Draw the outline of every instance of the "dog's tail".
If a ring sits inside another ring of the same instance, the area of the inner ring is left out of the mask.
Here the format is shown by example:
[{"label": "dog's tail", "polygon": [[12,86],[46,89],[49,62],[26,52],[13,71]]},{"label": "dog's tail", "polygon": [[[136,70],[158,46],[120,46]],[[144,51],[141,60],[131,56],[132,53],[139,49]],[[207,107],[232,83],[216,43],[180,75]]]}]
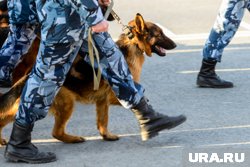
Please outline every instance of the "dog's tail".
[{"label": "dog's tail", "polygon": [[15,105],[15,104],[19,98],[21,94],[27,79],[28,79],[28,75],[25,75],[17,82],[13,85],[9,91],[4,94],[0,94],[0,118],[3,118],[9,110],[10,111]]}]

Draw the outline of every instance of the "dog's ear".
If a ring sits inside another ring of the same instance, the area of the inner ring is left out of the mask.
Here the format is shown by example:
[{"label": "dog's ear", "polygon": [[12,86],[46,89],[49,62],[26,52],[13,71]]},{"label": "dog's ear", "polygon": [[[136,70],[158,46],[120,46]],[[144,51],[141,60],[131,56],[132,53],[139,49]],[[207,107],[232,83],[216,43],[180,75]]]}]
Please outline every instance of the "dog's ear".
[{"label": "dog's ear", "polygon": [[146,34],[147,36],[146,30],[147,32],[145,22],[142,16],[140,15],[142,14],[137,13],[134,21],[135,23],[135,29],[137,33],[142,35],[143,37],[144,38],[139,40],[142,42],[139,43],[139,47],[149,56],[153,55],[152,54],[151,46],[149,45],[145,39]]},{"label": "dog's ear", "polygon": [[143,33],[145,28],[145,23],[143,17],[142,18],[141,14],[137,13],[135,18],[136,30],[138,33]]}]

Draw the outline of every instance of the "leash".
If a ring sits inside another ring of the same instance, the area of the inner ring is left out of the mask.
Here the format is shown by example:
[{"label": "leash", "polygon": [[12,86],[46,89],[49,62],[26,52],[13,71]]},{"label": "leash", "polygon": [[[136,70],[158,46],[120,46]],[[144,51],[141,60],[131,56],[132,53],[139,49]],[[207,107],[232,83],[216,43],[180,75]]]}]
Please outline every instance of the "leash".
[{"label": "leash", "polygon": [[[99,53],[95,45],[94,41],[92,37],[92,32],[91,28],[89,28],[88,33],[88,46],[90,62],[92,67],[93,72],[94,86],[94,90],[98,90],[99,88],[100,83],[101,79],[101,73],[102,73],[99,62]],[[112,10],[114,4],[113,0],[111,0],[111,2],[107,9],[106,14],[105,12],[104,18],[107,19],[109,15],[111,10]],[[96,58],[98,69],[97,73],[96,75],[95,66],[95,58]]]},{"label": "leash", "polygon": [[[100,85],[101,77],[102,70],[101,72],[101,70],[99,60],[100,62],[99,53],[96,47],[92,36],[92,32],[91,28],[89,28],[88,33],[88,46],[90,62],[92,67],[93,72],[94,86],[94,90],[98,90]],[[111,0],[111,2],[107,9],[106,14],[105,12],[104,18],[107,19],[112,9],[114,4],[113,0]],[[97,73],[96,75],[95,66],[95,58],[97,63],[98,69]]]},{"label": "leash", "polygon": [[121,19],[116,12],[112,9],[114,5],[114,4],[113,0],[111,0],[111,2],[107,9],[107,10],[105,14],[105,19],[107,19],[110,13],[115,19],[116,21],[117,19],[118,25],[119,23],[122,27],[122,31],[123,31],[125,35],[127,35],[129,39],[132,39],[134,36],[132,32],[132,29],[133,27],[123,24],[123,21],[122,23]]},{"label": "leash", "polygon": [[113,17],[117,20],[118,24],[122,25],[122,30],[126,36],[128,36],[129,39],[132,39],[134,36],[132,32],[132,29],[133,27],[123,24],[120,17],[118,16],[116,12],[115,13],[113,9],[111,12],[110,12]]},{"label": "leash", "polygon": [[[95,45],[94,41],[92,37],[92,32],[91,28],[89,28],[88,33],[88,46],[90,62],[93,70],[94,86],[94,90],[98,90],[100,85],[101,78],[101,74],[102,72],[100,67],[100,63],[99,53]],[[105,19],[107,19],[110,14],[117,20],[118,24],[122,25],[122,31],[127,35],[129,39],[132,39],[134,36],[132,32],[132,28],[134,28],[127,25],[123,24],[119,16],[113,11],[114,1],[112,0],[111,1],[104,16]],[[95,58],[98,68],[97,74],[96,75],[95,66]]]},{"label": "leash", "polygon": [[[92,37],[92,32],[91,28],[89,28],[88,33],[88,46],[90,62],[93,70],[94,86],[94,90],[98,90],[99,88],[101,77],[101,71],[99,61],[100,61],[99,58],[99,53],[95,45],[94,41]],[[95,59],[96,58],[97,64],[98,66],[98,70],[96,75],[95,66]]]}]

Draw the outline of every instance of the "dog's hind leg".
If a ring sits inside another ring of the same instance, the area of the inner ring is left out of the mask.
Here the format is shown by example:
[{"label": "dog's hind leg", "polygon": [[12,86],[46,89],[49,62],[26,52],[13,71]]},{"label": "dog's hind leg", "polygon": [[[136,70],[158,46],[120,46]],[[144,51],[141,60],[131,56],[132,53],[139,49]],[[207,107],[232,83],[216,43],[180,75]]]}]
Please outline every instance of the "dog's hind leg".
[{"label": "dog's hind leg", "polygon": [[[14,121],[16,113],[18,109],[19,103],[19,99],[17,99],[11,106],[11,107],[6,108],[4,112],[0,111],[0,145],[5,145],[7,144],[7,140],[3,138],[2,137],[2,129],[8,124],[13,121]],[[6,103],[5,103],[6,105],[8,104]]]},{"label": "dog's hind leg", "polygon": [[7,144],[7,140],[3,138],[2,137],[2,130],[6,125],[14,120],[14,116],[16,115],[12,114],[14,115],[10,115],[3,118],[0,118],[0,145],[6,145]]},{"label": "dog's hind leg", "polygon": [[97,123],[97,127],[101,136],[103,137],[103,140],[110,141],[114,141],[119,139],[119,137],[118,136],[113,134],[108,131],[108,119],[109,105],[106,98],[105,100],[97,101],[96,104],[96,109],[97,115],[96,119]]},{"label": "dog's hind leg", "polygon": [[73,112],[74,107],[74,103],[75,99],[71,92],[64,88],[62,88],[59,92],[55,99],[51,109],[54,111],[55,122],[52,134],[53,136],[54,137],[59,140],[66,143],[75,143],[84,142],[85,140],[84,138],[80,136],[76,136],[70,135],[65,132],[65,130],[67,123],[71,116]]},{"label": "dog's hind leg", "polygon": [[4,126],[0,125],[0,145],[6,145],[7,143],[6,139],[2,138],[2,130]]}]

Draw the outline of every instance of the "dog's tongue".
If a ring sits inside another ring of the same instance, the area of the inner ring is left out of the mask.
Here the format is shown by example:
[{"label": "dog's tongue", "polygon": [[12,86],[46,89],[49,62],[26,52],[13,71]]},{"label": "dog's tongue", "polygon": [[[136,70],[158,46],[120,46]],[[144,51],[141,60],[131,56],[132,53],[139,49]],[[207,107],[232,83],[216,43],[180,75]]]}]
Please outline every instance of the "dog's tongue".
[{"label": "dog's tongue", "polygon": [[162,53],[166,54],[166,50],[163,48],[159,46],[156,46],[158,50]]}]

